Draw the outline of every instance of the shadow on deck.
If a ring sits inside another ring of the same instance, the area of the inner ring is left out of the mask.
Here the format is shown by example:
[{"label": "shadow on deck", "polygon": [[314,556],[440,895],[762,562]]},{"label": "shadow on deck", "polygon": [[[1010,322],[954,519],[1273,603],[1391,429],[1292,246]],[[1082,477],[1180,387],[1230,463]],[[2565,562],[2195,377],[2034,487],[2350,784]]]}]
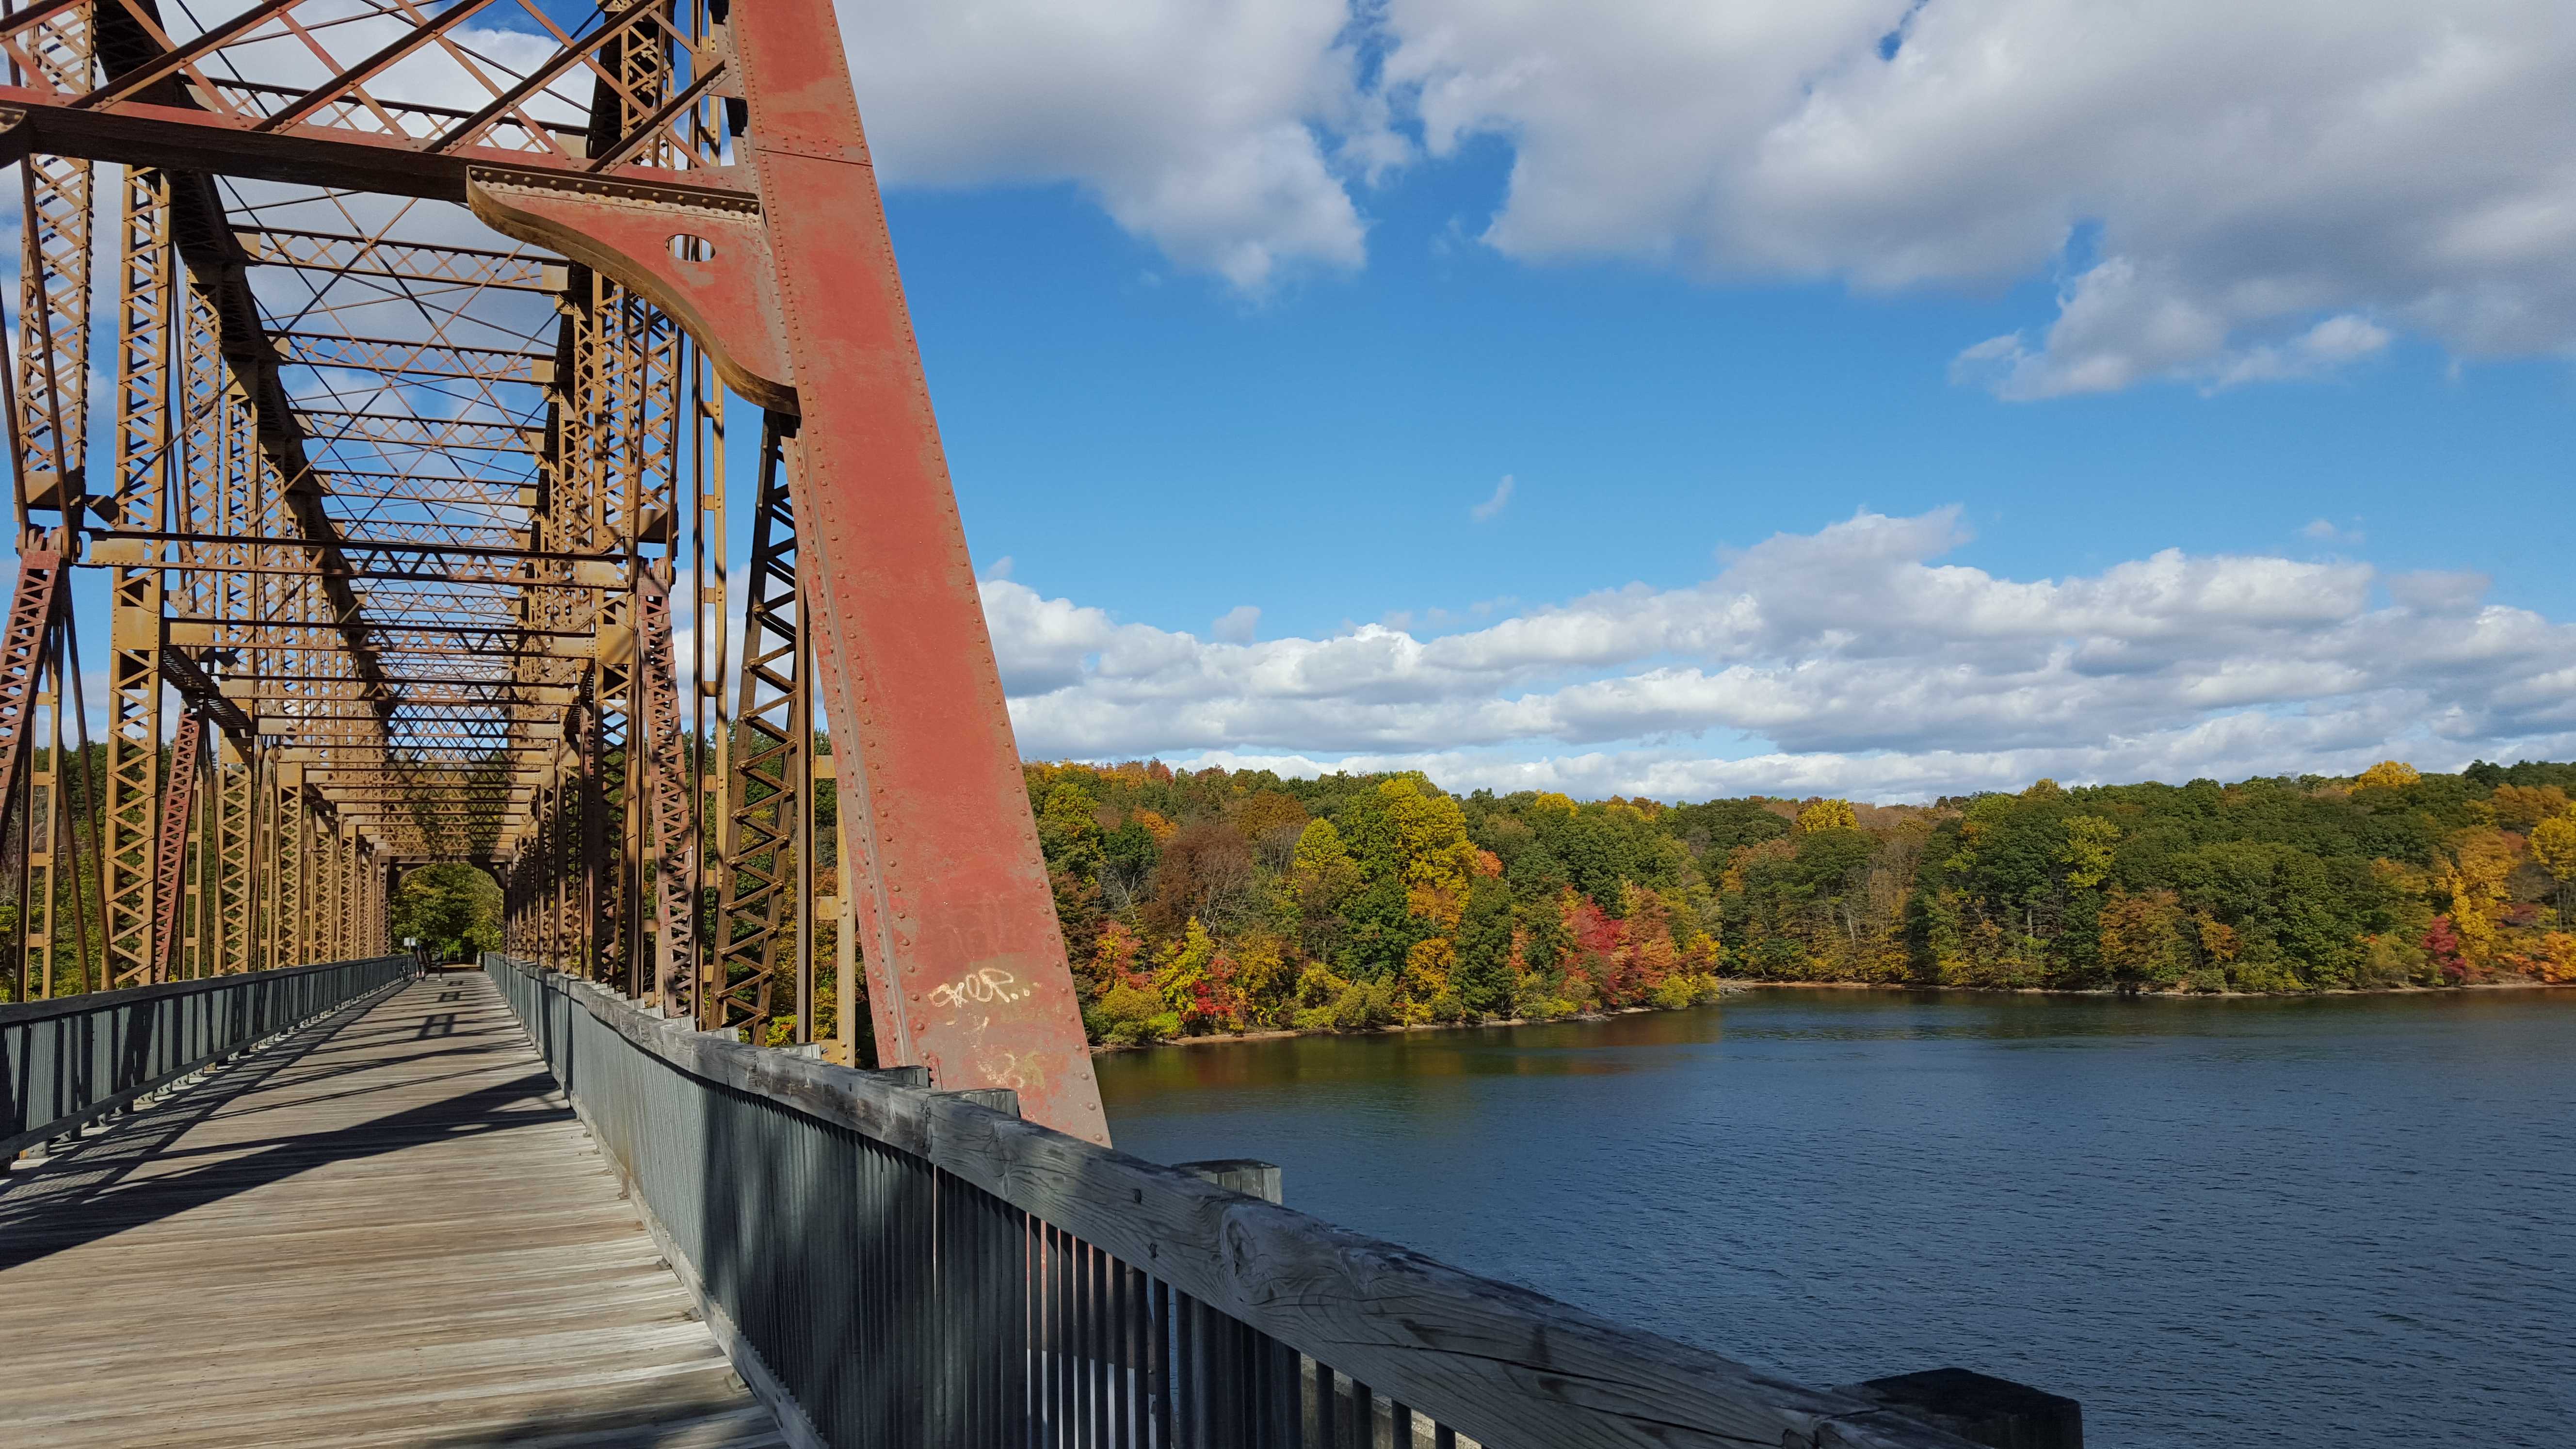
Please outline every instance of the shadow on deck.
[{"label": "shadow on deck", "polygon": [[10,1373],[0,1376],[0,1419],[22,1445],[264,1445],[737,1449],[784,1444],[770,1415],[742,1387],[528,1040],[484,975],[471,972],[415,982],[370,1006],[343,1012],[115,1124],[0,1184],[0,1333],[13,1346]]}]

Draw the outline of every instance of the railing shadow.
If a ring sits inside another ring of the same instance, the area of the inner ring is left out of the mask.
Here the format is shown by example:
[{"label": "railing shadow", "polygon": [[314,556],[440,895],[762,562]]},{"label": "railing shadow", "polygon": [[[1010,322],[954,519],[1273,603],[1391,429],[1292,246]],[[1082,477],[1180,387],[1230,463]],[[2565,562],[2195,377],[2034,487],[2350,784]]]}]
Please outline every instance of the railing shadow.
[{"label": "railing shadow", "polygon": [[[552,1075],[541,1069],[432,1102],[330,1130],[253,1138],[204,1149],[204,1163],[138,1176],[141,1169],[201,1154],[175,1148],[187,1133],[231,1107],[246,1116],[265,1110],[247,1101],[324,1047],[356,1045],[349,1033],[364,1014],[319,1022],[202,1084],[125,1119],[37,1169],[13,1174],[0,1187],[0,1271],[334,1164],[387,1155],[416,1145],[572,1120],[572,1112],[557,1098]],[[465,1051],[455,1036],[420,1039],[408,1027],[367,1031],[365,1036],[416,1041],[419,1051],[386,1053],[300,1079],[298,1084],[399,1066],[416,1056],[453,1056]],[[344,1101],[373,1089],[363,1087],[318,1099]]]}]

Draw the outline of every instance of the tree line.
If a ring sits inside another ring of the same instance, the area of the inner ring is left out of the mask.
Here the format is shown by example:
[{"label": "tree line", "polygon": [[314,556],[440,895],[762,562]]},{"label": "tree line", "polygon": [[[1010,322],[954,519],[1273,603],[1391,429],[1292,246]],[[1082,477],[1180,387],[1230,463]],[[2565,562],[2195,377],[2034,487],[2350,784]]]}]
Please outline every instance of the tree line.
[{"label": "tree line", "polygon": [[1205,1033],[1556,1016],[1712,1000],[1724,980],[2137,991],[2270,993],[2576,980],[2575,764],[2474,765],[2459,774],[2426,774],[2392,760],[2359,775],[2066,787],[2051,782],[1915,806],[1750,797],[1683,804],[1536,793],[1452,795],[1416,773],[1289,779],[1264,771],[1178,771],[1152,762],[1026,765],[1031,803],[1092,1038],[1118,1044]]}]

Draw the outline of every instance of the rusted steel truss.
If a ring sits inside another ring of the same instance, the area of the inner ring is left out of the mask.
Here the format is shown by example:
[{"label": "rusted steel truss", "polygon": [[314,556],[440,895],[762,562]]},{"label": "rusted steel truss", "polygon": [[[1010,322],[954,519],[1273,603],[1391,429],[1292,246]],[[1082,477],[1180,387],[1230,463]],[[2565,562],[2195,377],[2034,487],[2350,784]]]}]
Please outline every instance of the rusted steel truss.
[{"label": "rusted steel truss", "polygon": [[[837,858],[841,1022],[867,1011],[882,1064],[923,1064],[944,1086],[1015,1086],[1029,1117],[1106,1140],[1013,739],[829,0],[611,0],[587,11],[541,0],[422,7],[405,0],[24,0],[0,18],[0,160],[17,162],[25,223],[14,360],[4,373],[20,554],[106,572],[104,751],[64,753],[64,719],[86,732],[72,628],[36,624],[0,682],[8,852],[20,901],[16,995],[274,966],[385,949],[391,885],[415,863],[472,861],[502,881],[508,946],[762,1041],[816,1037],[816,874]],[[749,589],[727,594],[726,395],[762,417]],[[837,791],[837,838],[816,839],[817,771]],[[113,464],[90,466],[92,373],[107,390],[99,434]]]},{"label": "rusted steel truss", "polygon": [[168,776],[161,805],[155,856],[156,923],[154,933],[154,980],[173,980],[182,942],[180,934],[193,827],[200,823],[194,807],[198,796],[199,760],[205,745],[202,714],[193,709],[183,711],[170,750]]}]

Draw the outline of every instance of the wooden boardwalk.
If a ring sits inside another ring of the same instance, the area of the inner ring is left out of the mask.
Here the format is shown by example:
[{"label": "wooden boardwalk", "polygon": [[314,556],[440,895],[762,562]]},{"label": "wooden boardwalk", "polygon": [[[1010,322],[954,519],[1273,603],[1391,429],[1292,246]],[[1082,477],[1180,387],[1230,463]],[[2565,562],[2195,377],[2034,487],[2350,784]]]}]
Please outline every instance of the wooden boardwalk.
[{"label": "wooden boardwalk", "polygon": [[408,984],[370,1008],[343,1013],[146,1110],[0,1188],[0,1439],[13,1449],[114,1445],[576,1449],[747,1449],[784,1444],[769,1413],[742,1387],[493,985],[477,972]]}]

